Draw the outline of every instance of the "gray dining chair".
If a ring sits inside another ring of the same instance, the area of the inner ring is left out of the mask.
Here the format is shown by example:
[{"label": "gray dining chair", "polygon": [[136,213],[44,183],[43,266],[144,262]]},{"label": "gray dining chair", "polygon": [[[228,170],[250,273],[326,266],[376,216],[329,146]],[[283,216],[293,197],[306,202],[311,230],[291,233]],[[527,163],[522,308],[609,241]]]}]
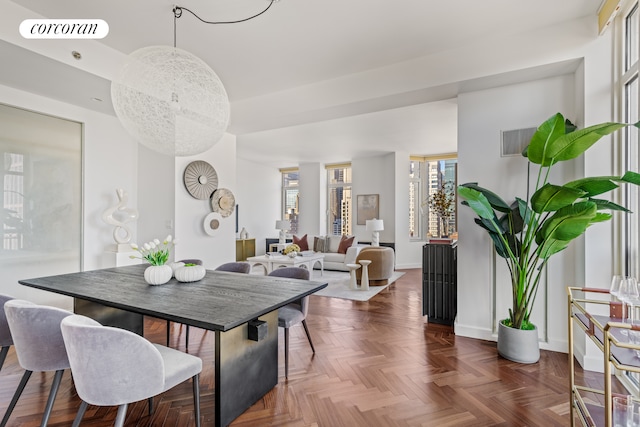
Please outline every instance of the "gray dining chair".
[{"label": "gray dining chair", "polygon": [[104,326],[92,319],[79,315],[73,315],[64,319],[61,323],[62,334],[69,358],[76,391],[82,402],[72,426],[79,426],[88,405],[105,406],[119,406],[114,426],[119,427],[124,426],[128,404],[156,396],[191,378],[193,382],[195,421],[196,427],[200,425],[199,375],[202,370],[202,359],[158,344],[153,344],[143,337],[123,329]]},{"label": "gray dining chair", "polygon": [[215,269],[216,271],[229,272],[241,273],[248,274],[251,269],[251,265],[246,262],[229,262],[219,266]]},{"label": "gray dining chair", "polygon": [[12,337],[10,331],[6,318],[4,310],[4,303],[14,298],[7,295],[0,294],[0,370],[1,370],[9,350],[13,343]]},{"label": "gray dining chair", "polygon": [[64,370],[70,367],[60,329],[61,320],[73,314],[71,312],[57,308],[37,304],[27,301],[16,299],[11,299],[4,304],[4,309],[16,352],[19,364],[25,371],[3,418],[0,427],[5,426],[32,373],[39,372],[55,371],[54,377],[45,409],[41,422],[41,426],[46,426],[51,413],[55,398],[60,385]]},{"label": "gray dining chair", "polygon": [[[289,356],[289,328],[298,324],[302,323],[307,337],[313,353],[315,354],[315,350],[308,328],[306,321],[306,317],[308,312],[309,297],[307,296],[300,300],[286,305],[278,309],[278,326],[284,328],[285,334],[285,378],[288,378]],[[297,267],[285,267],[273,270],[268,276],[305,280],[309,280],[310,275],[308,269]]]}]

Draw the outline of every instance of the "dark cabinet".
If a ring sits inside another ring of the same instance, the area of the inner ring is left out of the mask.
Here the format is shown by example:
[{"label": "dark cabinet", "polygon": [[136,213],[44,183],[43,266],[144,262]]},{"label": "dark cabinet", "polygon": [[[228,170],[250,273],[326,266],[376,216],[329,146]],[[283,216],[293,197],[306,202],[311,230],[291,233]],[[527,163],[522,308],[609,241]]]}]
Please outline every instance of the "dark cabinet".
[{"label": "dark cabinet", "polygon": [[457,242],[448,243],[428,243],[423,246],[423,259],[422,263],[423,281],[422,287],[423,299],[423,315],[428,316],[428,322],[449,325],[453,325],[457,311]]}]

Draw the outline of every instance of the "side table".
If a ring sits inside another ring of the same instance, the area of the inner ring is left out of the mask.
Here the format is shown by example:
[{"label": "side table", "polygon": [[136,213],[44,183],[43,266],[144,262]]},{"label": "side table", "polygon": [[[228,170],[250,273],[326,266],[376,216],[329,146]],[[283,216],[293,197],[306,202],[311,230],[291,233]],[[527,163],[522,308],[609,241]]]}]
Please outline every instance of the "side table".
[{"label": "side table", "polygon": [[360,268],[362,266],[358,264],[346,264],[346,266],[349,270],[350,272],[350,276],[349,289],[353,290],[357,290],[358,288],[356,276],[356,270]]},{"label": "side table", "polygon": [[369,290],[368,268],[368,266],[373,261],[369,260],[360,260],[359,262],[362,266],[361,282],[361,286],[360,290]]}]

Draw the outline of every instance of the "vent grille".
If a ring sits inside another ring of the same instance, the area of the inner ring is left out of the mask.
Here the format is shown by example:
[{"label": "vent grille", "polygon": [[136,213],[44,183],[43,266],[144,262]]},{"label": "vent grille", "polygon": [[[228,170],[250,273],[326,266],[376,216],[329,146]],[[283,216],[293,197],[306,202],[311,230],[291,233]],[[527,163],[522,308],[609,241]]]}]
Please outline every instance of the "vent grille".
[{"label": "vent grille", "polygon": [[501,131],[501,157],[514,156],[520,156],[530,141],[537,128],[533,127],[529,128]]}]

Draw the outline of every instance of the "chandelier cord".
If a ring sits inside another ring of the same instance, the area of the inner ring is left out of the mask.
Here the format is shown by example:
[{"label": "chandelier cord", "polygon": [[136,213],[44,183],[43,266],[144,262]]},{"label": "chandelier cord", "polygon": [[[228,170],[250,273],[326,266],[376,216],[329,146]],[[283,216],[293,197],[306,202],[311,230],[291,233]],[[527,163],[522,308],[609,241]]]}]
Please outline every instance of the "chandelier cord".
[{"label": "chandelier cord", "polygon": [[176,5],[173,10],[174,14],[174,44],[175,42],[175,25],[176,19],[182,17],[182,11],[184,10],[190,13],[203,23],[210,24],[233,24],[238,23],[245,22],[252,19],[257,17],[265,13],[272,5],[276,0],[270,0],[268,5],[265,9],[258,13],[252,16],[243,19],[231,21],[208,21],[201,18],[191,10],[187,8]]}]

